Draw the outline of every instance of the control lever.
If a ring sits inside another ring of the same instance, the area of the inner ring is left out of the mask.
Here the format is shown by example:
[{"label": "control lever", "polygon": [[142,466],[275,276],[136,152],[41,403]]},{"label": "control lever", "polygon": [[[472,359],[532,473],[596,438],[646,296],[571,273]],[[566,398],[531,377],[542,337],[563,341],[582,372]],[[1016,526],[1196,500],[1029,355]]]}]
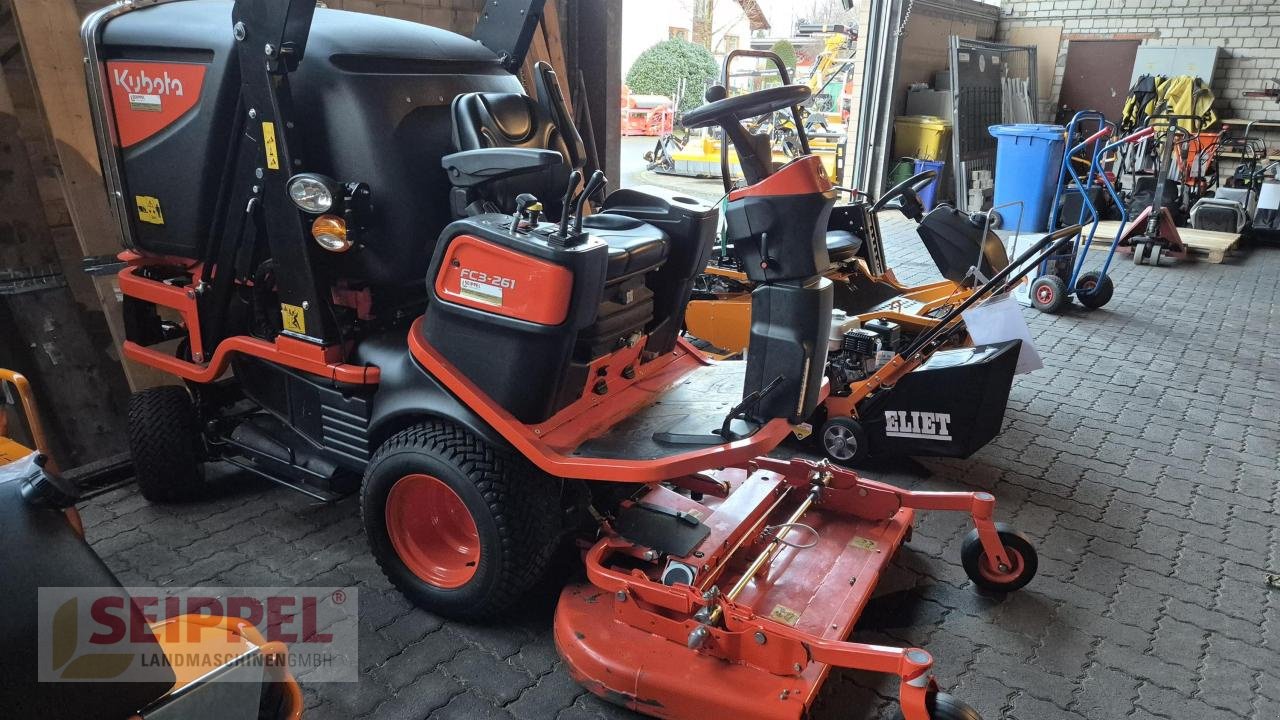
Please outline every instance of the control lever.
[{"label": "control lever", "polygon": [[583,219],[583,210],[587,200],[599,190],[608,181],[602,170],[597,170],[593,174],[575,203],[575,212],[574,235],[581,234]]},{"label": "control lever", "polygon": [[527,208],[535,206],[540,207],[537,197],[529,193],[522,193],[515,198],[516,207],[509,230],[513,234],[518,232],[521,220]]},{"label": "control lever", "polygon": [[562,203],[561,218],[558,230],[558,235],[563,238],[567,236],[570,217],[570,211],[573,200],[573,194],[575,189],[582,179],[583,175],[581,171],[575,169],[571,172]]}]

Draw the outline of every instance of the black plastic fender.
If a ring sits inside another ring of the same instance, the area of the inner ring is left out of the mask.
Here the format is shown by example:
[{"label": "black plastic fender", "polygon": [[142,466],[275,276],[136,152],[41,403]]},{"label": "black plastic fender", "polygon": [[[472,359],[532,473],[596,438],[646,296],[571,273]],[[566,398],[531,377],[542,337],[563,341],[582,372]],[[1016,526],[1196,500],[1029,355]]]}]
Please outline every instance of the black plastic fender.
[{"label": "black plastic fender", "polygon": [[380,371],[379,385],[373,396],[369,425],[370,447],[375,447],[395,432],[422,419],[433,417],[448,420],[465,428],[490,444],[510,446],[498,432],[475,412],[461,402],[411,356],[405,331],[385,334],[362,341],[356,350],[354,363],[376,365]]}]

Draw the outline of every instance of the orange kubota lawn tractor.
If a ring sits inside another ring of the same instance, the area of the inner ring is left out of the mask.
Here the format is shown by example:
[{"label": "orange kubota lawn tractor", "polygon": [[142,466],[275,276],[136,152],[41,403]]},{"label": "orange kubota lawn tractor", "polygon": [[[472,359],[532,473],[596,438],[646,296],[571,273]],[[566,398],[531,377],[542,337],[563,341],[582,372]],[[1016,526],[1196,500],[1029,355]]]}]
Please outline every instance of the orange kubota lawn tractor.
[{"label": "orange kubota lawn tractor", "polygon": [[846,639],[919,510],[963,511],[974,521],[960,558],[976,587],[1016,591],[1036,574],[1036,553],[1025,537],[994,521],[995,498],[986,492],[913,492],[872,481],[829,463],[767,457],[821,402],[833,297],[824,232],[837,193],[817,157],[805,155],[775,169],[764,138],[749,135],[739,120],[801,104],[811,90],[788,84],[730,98],[719,85],[684,120],[692,128],[719,124],[738,147],[748,185],[727,198],[728,233],[754,284],[748,360],[713,363],[680,337],[686,306],[713,245],[718,210],[677,196],[619,189],[585,212],[606,181],[596,170],[581,190],[582,144],[549,66],[535,68],[536,98],[525,95],[517,76],[542,2],[490,2],[472,40],[424,25],[315,7],[311,0],[190,0],[114,7],[87,25],[90,76],[106,174],[129,245],[120,274],[131,359],[174,374],[185,386],[143,391],[130,404],[130,436],[140,490],[157,501],[193,496],[204,488],[203,462],[217,457],[322,498],[358,491],[370,550],[394,585],[417,605],[451,617],[492,617],[512,608],[544,573],[554,549],[568,536],[581,543],[587,579],[564,589],[555,617],[555,641],[573,676],[593,692],[644,713],[669,718],[798,718],[805,715],[832,666],[896,675],[907,720],[974,718],[976,714],[936,687],[925,650],[850,642]]},{"label": "orange kubota lawn tractor", "polygon": [[[207,613],[180,615],[148,623],[128,592],[84,539],[84,529],[75,506],[80,490],[57,473],[48,455],[43,427],[29,383],[23,375],[0,368],[1,397],[15,398],[13,412],[0,402],[0,585],[5,591],[4,613],[0,613],[0,640],[6,649],[0,656],[0,705],[10,717],[55,720],[168,720],[299,720],[303,709],[303,697],[287,666],[285,645],[266,641],[254,625],[242,619]],[[62,605],[47,624],[40,606],[42,592],[85,587],[95,601],[120,608],[142,632],[110,645],[100,640],[96,654],[75,653],[76,606]]]}]

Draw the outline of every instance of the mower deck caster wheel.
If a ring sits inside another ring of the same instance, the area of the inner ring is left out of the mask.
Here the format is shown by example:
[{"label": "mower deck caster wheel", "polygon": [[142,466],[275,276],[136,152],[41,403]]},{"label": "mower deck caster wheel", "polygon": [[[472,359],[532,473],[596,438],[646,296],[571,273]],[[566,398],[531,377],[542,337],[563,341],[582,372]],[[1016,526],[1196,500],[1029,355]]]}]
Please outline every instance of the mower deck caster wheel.
[{"label": "mower deck caster wheel", "polygon": [[130,451],[133,457],[135,477],[141,493],[150,502],[181,502],[199,498],[208,491],[203,464],[207,454],[203,439],[199,414],[187,388],[178,386],[163,386],[143,390],[132,395],[128,402],[127,426]]},{"label": "mower deck caster wheel", "polygon": [[[954,696],[946,693],[933,691],[928,693],[926,701],[926,707],[930,720],[983,720],[978,712]],[[897,720],[904,720],[904,716],[900,711],[896,716]]]},{"label": "mower deck caster wheel", "polygon": [[962,566],[973,583],[983,590],[999,593],[1007,593],[1021,589],[1032,580],[1038,570],[1038,556],[1031,542],[1024,536],[1003,523],[995,523],[995,528],[1010,560],[1010,566],[998,567],[989,560],[980,540],[977,528],[971,530],[962,544],[961,555]]},{"label": "mower deck caster wheel", "polygon": [[848,417],[835,417],[827,420],[822,426],[819,439],[824,454],[831,459],[845,465],[853,465],[862,461],[867,457],[869,450],[868,438],[864,428],[858,421]]},{"label": "mower deck caster wheel", "polygon": [[372,554],[389,580],[413,603],[429,611],[452,618],[475,619],[497,616],[512,607],[541,579],[556,548],[560,530],[559,484],[505,447],[497,447],[451,423],[436,420],[413,425],[385,440],[369,463],[361,493],[361,513]]},{"label": "mower deck caster wheel", "polygon": [[1097,309],[1103,307],[1112,299],[1114,291],[1114,285],[1110,277],[1098,271],[1090,271],[1080,276],[1077,281],[1076,296],[1082,305],[1089,309]]},{"label": "mower deck caster wheel", "polygon": [[1065,282],[1059,277],[1055,275],[1045,275],[1036,279],[1031,285],[1030,292],[1033,306],[1041,312],[1051,314],[1059,312],[1069,301]]}]

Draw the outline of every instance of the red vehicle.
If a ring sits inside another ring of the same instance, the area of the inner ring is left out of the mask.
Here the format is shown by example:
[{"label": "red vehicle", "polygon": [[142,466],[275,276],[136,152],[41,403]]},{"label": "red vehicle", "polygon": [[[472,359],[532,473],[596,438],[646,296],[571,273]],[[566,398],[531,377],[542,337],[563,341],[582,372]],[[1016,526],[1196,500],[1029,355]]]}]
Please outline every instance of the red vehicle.
[{"label": "red vehicle", "polygon": [[[1027,539],[994,521],[994,497],[984,492],[913,492],[892,487],[825,463],[766,457],[829,392],[823,376],[832,305],[825,234],[836,191],[817,157],[805,155],[775,170],[767,144],[738,121],[800,105],[810,89],[790,84],[729,99],[718,85],[684,123],[691,127],[720,125],[738,149],[748,186],[728,194],[728,238],[751,275],[753,328],[746,362],[712,363],[680,337],[684,310],[714,243],[718,210],[686,198],[619,189],[585,213],[606,182],[598,170],[578,193],[585,153],[549,66],[536,67],[537,101],[525,96],[515,74],[542,2],[494,4],[470,39],[417,24],[318,8],[309,0],[186,1],[120,9],[87,33],[104,162],[132,247],[120,276],[129,330],[128,357],[174,374],[186,384],[135,395],[130,410],[131,443],[142,493],[161,501],[199,492],[203,460],[220,458],[322,498],[359,491],[370,550],[394,585],[417,605],[451,617],[495,617],[520,602],[562,540],[580,543],[588,579],[565,589],[556,614],[555,641],[575,678],[603,697],[660,718],[798,718],[804,716],[832,666],[895,674],[907,720],[974,718],[977,714],[936,688],[927,651],[845,641],[918,510],[952,510],[974,519],[960,559],[977,587],[1016,591],[1036,574],[1036,553]],[[184,96],[199,112],[155,119],[100,87],[123,68],[153,78],[190,70]]]},{"label": "red vehicle", "polygon": [[622,135],[627,136],[637,135],[660,137],[674,131],[674,102],[668,97],[657,95],[633,95],[624,85],[622,100]]}]

